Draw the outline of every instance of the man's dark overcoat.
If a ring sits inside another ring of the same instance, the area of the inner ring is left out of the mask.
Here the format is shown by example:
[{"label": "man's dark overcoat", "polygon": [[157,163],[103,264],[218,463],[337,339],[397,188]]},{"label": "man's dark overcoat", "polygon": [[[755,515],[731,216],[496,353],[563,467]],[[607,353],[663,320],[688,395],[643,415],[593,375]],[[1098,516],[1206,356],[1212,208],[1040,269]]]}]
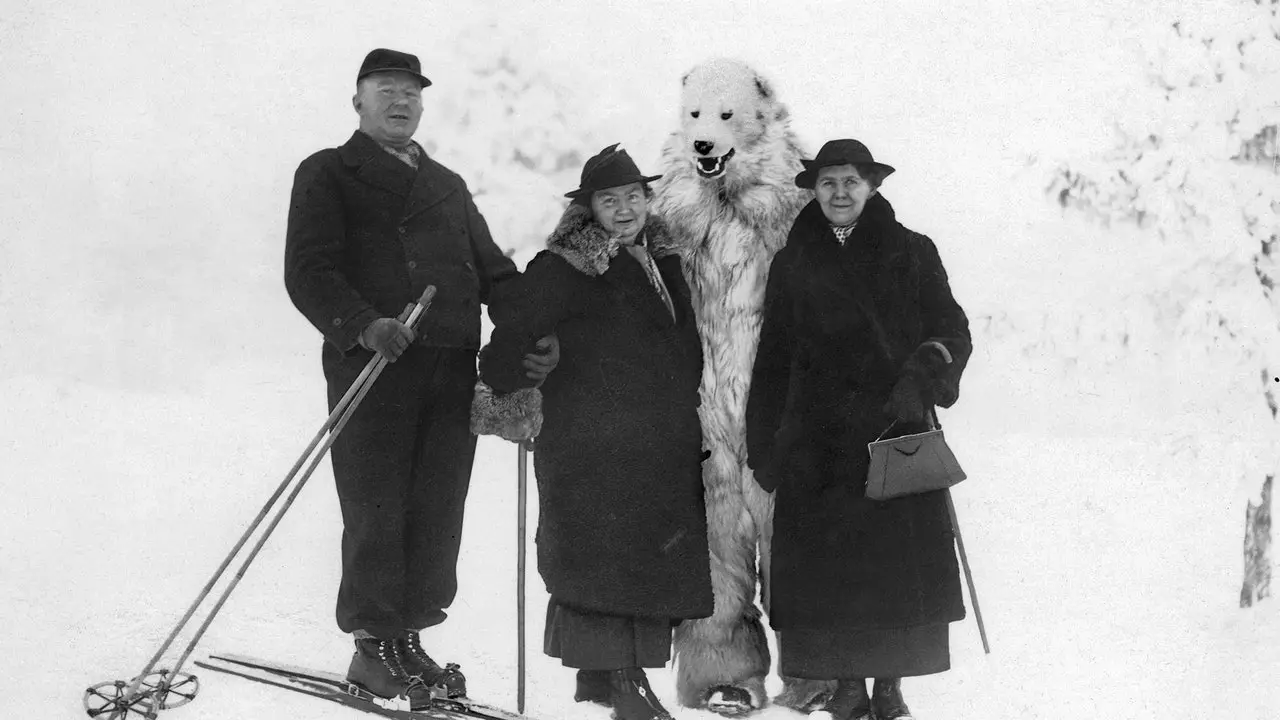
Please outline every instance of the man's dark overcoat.
[{"label": "man's dark overcoat", "polygon": [[498,283],[518,275],[515,266],[495,244],[462,179],[420,150],[416,169],[383,149],[367,134],[357,131],[344,146],[317,152],[303,161],[295,174],[285,250],[285,284],[293,303],[325,337],[322,358],[331,410],[374,354],[358,346],[359,333],[374,319],[397,316],[431,284],[438,289],[433,303],[417,328],[419,340],[383,372],[330,450],[343,518],[343,576],[338,595],[337,622],[343,631],[365,630],[382,637],[439,623],[456,592],[456,562],[475,444],[468,426],[480,329],[480,306]]}]

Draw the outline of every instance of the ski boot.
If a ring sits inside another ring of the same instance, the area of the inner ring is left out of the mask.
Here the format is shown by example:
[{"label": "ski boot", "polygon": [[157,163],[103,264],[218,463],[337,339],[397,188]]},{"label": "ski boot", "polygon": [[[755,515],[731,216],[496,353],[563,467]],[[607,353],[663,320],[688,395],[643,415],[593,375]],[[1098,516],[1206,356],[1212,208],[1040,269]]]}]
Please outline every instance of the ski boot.
[{"label": "ski boot", "polygon": [[443,668],[425,652],[421,645],[418,631],[406,631],[405,635],[398,639],[396,650],[403,666],[408,674],[418,676],[424,684],[441,696],[452,699],[466,697],[467,693],[466,680],[457,663],[447,663]]},{"label": "ski boot", "polygon": [[640,668],[627,668],[609,672],[610,696],[610,703],[614,710],[611,717],[615,720],[674,720],[673,716],[663,707],[650,687],[644,670]]},{"label": "ski boot", "polygon": [[395,639],[360,638],[355,641],[356,649],[346,676],[347,681],[370,694],[386,700],[408,699],[411,711],[428,710],[432,704],[432,695],[429,687],[417,676],[408,672],[402,662]]},{"label": "ski boot", "polygon": [[902,696],[900,678],[877,678],[874,683],[871,704],[876,720],[914,720]]}]

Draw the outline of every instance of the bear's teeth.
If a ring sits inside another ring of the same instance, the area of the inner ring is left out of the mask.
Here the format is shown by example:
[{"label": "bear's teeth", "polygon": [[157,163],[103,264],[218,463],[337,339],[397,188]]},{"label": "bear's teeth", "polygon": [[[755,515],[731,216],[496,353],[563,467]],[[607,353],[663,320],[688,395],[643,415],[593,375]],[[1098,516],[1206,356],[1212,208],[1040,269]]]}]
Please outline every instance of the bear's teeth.
[{"label": "bear's teeth", "polygon": [[[713,158],[699,158],[697,162],[698,170],[703,174],[709,176],[714,176],[720,174],[723,170],[723,162],[724,156]],[[708,167],[708,160],[710,164]]]}]

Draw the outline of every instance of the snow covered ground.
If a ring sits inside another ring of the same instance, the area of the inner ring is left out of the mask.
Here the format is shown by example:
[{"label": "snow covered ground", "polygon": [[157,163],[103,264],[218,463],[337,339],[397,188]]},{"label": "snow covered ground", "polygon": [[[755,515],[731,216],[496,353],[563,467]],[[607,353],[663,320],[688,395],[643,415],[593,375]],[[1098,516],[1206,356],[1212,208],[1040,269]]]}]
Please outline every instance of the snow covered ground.
[{"label": "snow covered ground", "polygon": [[[1133,230],[1100,228],[1047,202],[1047,170],[1057,159],[1105,150],[1113,117],[1142,76],[1134,38],[1175,8],[1136,2],[1104,11],[1056,1],[1031,8],[971,1],[945,5],[823,2],[785,4],[530,2],[514,10],[460,3],[352,8],[298,2],[228,9],[206,3],[134,5],[128,11],[77,2],[6,7],[0,31],[0,219],[0,330],[0,524],[0,676],[10,681],[0,705],[11,717],[76,718],[84,687],[138,671],[320,425],[324,412],[317,337],[290,306],[278,279],[284,214],[292,170],[307,152],[343,141],[354,126],[349,79],[366,49],[384,45],[418,52],[435,81],[419,138],[470,182],[499,239],[526,260],[586,155],[620,139],[647,170],[674,119],[679,74],[709,55],[742,56],[773,79],[811,153],[826,138],[854,135],[901,170],[883,188],[907,224],[936,238],[978,346],[958,405],[942,418],[970,478],[955,495],[994,651],[984,656],[971,620],[953,629],[953,671],[904,683],[909,702],[920,719],[1127,717],[1268,720],[1280,717],[1280,606],[1274,598],[1246,612],[1237,607],[1244,502],[1278,463],[1255,362],[1238,344],[1196,324],[1180,282],[1235,283],[1246,293],[1254,279],[1181,273],[1197,256]],[[201,646],[344,670],[350,647],[332,623],[340,526],[326,462],[249,572]],[[511,707],[515,698],[515,448],[488,437],[480,442],[460,566],[462,587],[448,623],[424,636],[430,648],[463,665],[477,694]],[[201,697],[169,718],[352,717],[349,710],[206,672]],[[572,673],[540,655],[544,591],[529,564],[529,713],[542,717],[604,719],[607,711],[572,704]],[[657,692],[672,700],[671,676],[655,673]]]}]

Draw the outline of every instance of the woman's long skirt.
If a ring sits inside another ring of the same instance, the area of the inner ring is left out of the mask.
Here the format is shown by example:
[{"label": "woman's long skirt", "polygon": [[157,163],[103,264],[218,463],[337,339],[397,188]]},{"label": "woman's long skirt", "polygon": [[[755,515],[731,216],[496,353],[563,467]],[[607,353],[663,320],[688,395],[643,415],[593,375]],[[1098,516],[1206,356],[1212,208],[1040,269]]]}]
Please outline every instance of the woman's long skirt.
[{"label": "woman's long skirt", "polygon": [[780,670],[782,675],[810,679],[896,678],[942,673],[950,668],[948,623],[942,623],[908,628],[882,629],[860,629],[837,625],[823,628],[791,628],[780,633]]},{"label": "woman's long skirt", "polygon": [[564,666],[587,670],[613,670],[627,668],[661,668],[670,660],[672,628],[670,620],[662,619],[613,616],[584,611],[560,604],[553,596],[548,603],[544,640],[544,651],[548,656],[559,658]]}]

